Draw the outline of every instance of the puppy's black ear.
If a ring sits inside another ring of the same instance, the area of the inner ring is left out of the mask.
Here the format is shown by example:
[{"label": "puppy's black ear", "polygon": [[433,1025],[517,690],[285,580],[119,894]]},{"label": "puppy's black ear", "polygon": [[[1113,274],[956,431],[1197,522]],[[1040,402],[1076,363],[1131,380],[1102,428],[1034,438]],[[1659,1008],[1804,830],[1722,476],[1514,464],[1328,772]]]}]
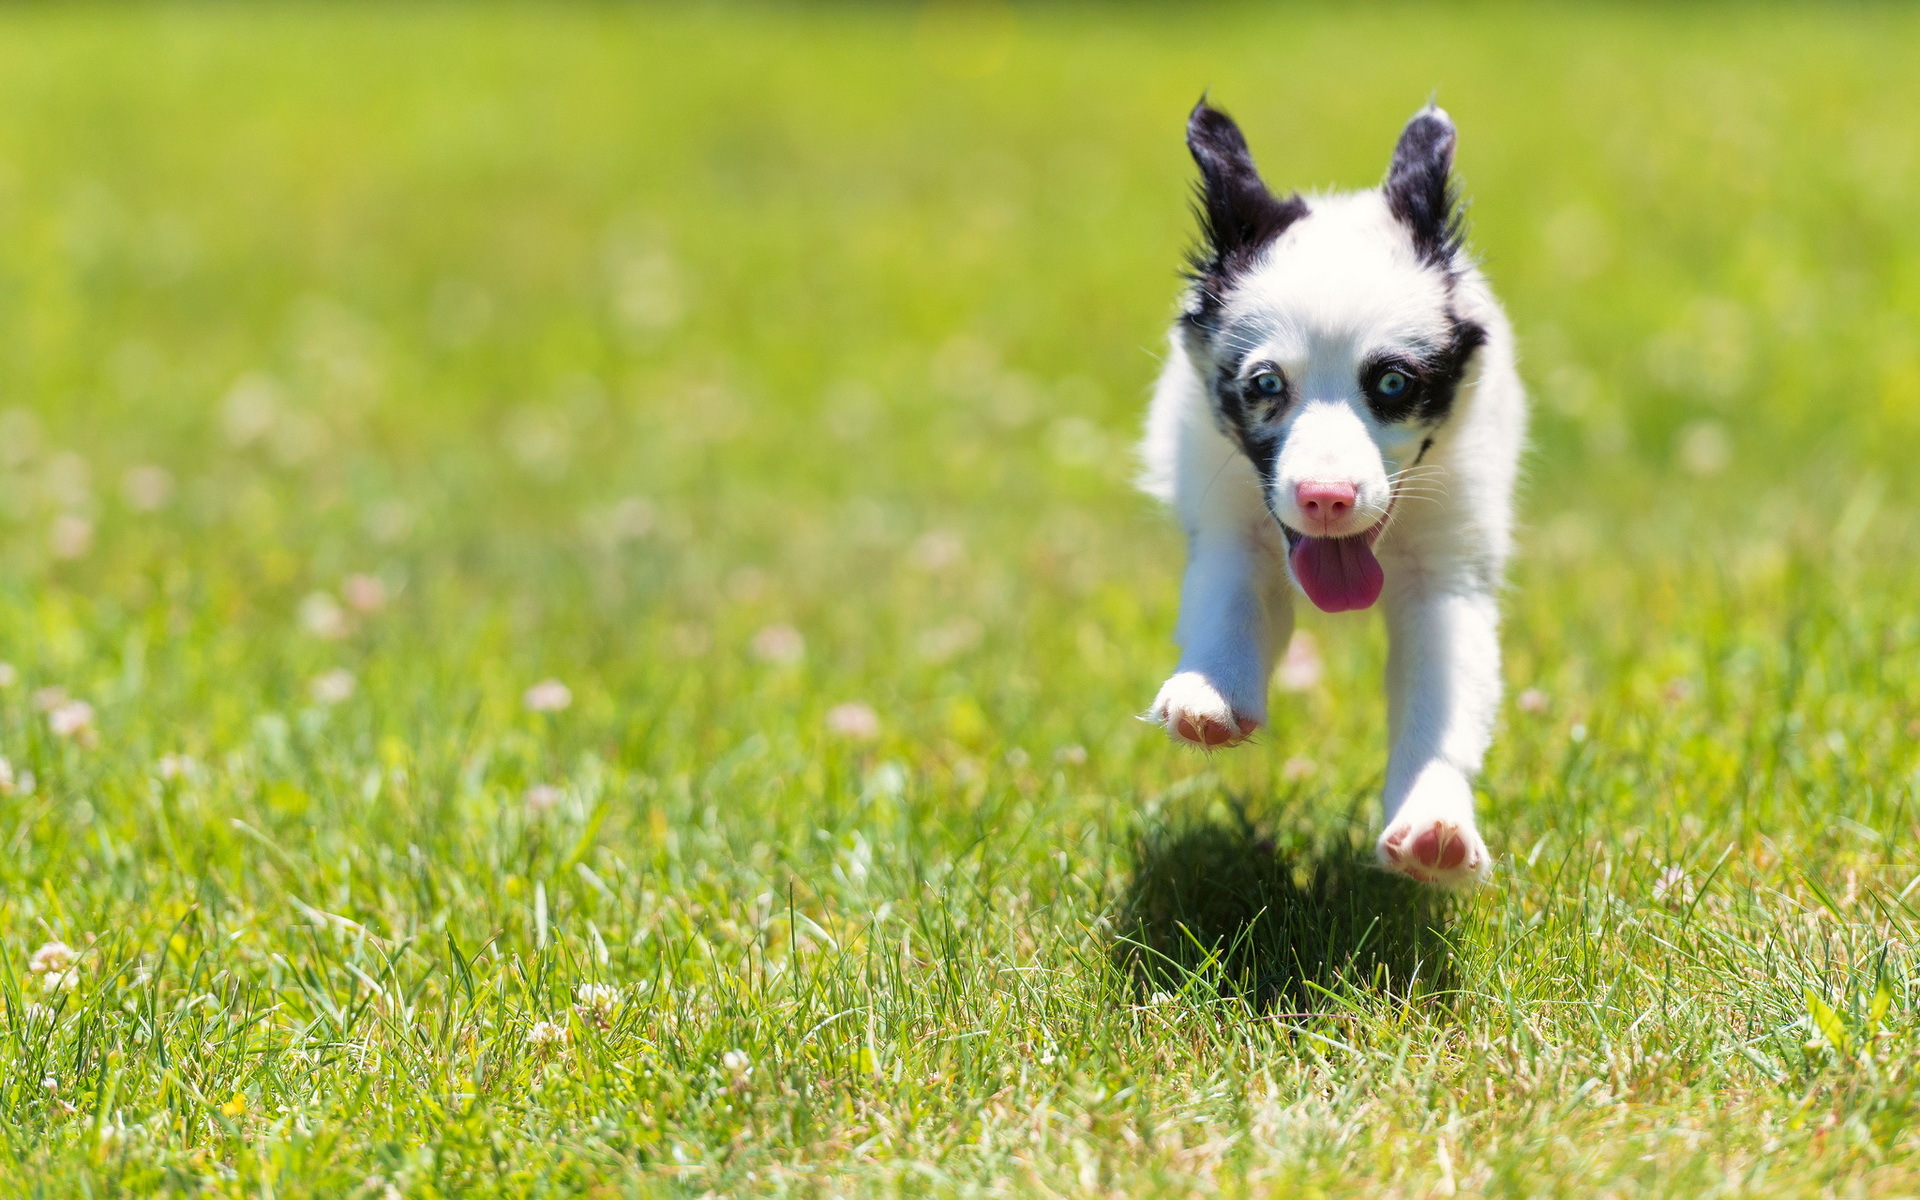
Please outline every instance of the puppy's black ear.
[{"label": "puppy's black ear", "polygon": [[1201,174],[1197,208],[1204,244],[1194,255],[1194,272],[1203,282],[1211,277],[1217,282],[1248,265],[1255,254],[1308,211],[1298,195],[1282,199],[1272,194],[1260,177],[1240,128],[1229,116],[1209,106],[1203,98],[1189,116],[1187,143]]},{"label": "puppy's black ear", "polygon": [[1464,221],[1458,209],[1458,197],[1450,176],[1456,139],[1455,127],[1446,112],[1431,103],[1408,122],[1399,140],[1383,187],[1391,213],[1410,230],[1416,250],[1424,262],[1442,268],[1450,265],[1464,241]]}]

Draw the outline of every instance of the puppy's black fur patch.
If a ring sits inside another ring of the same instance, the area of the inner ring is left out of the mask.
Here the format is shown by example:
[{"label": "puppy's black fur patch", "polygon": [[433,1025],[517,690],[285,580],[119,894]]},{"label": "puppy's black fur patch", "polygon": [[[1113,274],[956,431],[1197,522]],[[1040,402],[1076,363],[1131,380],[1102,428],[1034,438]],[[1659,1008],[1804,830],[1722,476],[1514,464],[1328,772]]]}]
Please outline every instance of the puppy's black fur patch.
[{"label": "puppy's black fur patch", "polygon": [[1293,400],[1293,390],[1290,380],[1286,390],[1277,397],[1258,396],[1250,392],[1249,381],[1238,378],[1239,366],[1235,364],[1222,368],[1216,375],[1212,391],[1218,424],[1240,447],[1262,477],[1263,483],[1270,487],[1282,439],[1275,420]]},{"label": "puppy's black fur patch", "polygon": [[1456,136],[1451,120],[1431,105],[1410,119],[1397,144],[1384,187],[1390,212],[1409,229],[1416,250],[1425,264],[1449,271],[1464,242],[1465,229],[1451,172]]},{"label": "puppy's black fur patch", "polygon": [[[1360,383],[1370,411],[1383,423],[1416,422],[1429,425],[1438,424],[1449,416],[1458,387],[1475,353],[1488,337],[1485,329],[1476,323],[1452,316],[1448,340],[1441,346],[1404,355],[1392,355],[1374,360],[1362,368]],[[1406,393],[1389,398],[1381,395],[1376,386],[1381,376],[1390,371],[1405,375],[1411,381]]]},{"label": "puppy's black fur patch", "polygon": [[1452,317],[1452,333],[1449,342],[1429,364],[1430,375],[1422,396],[1419,419],[1428,424],[1437,424],[1449,415],[1459,385],[1468,370],[1474,355],[1487,340],[1487,330],[1478,323]]},{"label": "puppy's black fur patch", "polygon": [[1204,99],[1191,111],[1186,141],[1202,176],[1194,203],[1202,240],[1190,255],[1188,274],[1195,284],[1197,304],[1186,318],[1204,328],[1211,328],[1234,276],[1246,270],[1289,226],[1309,213],[1308,205],[1297,193],[1284,198],[1275,196],[1261,179],[1241,130],[1228,115],[1209,106]]}]

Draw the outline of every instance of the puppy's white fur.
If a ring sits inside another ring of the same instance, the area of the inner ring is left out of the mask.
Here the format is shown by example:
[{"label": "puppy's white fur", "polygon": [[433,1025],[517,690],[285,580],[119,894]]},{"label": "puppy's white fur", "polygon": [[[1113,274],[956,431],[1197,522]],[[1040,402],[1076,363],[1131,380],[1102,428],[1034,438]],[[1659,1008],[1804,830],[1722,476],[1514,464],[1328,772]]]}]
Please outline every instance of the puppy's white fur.
[{"label": "puppy's white fur", "polygon": [[[1354,485],[1355,502],[1336,532],[1356,532],[1387,522],[1374,547],[1386,580],[1379,598],[1391,640],[1387,677],[1391,737],[1378,856],[1387,868],[1448,887],[1484,878],[1490,858],[1474,821],[1471,781],[1482,765],[1501,694],[1497,601],[1512,528],[1511,495],[1526,424],[1509,323],[1478,269],[1461,255],[1443,272],[1425,259],[1382,188],[1304,200],[1306,210],[1236,275],[1226,294],[1188,298],[1188,317],[1203,299],[1215,301],[1206,336],[1187,318],[1176,326],[1147,420],[1142,487],[1174,508],[1190,542],[1178,625],[1179,663],[1148,712],[1177,738],[1208,747],[1238,743],[1267,719],[1268,679],[1292,632],[1295,595],[1283,526],[1308,528],[1295,498],[1298,483],[1337,479]],[[1369,360],[1407,345],[1438,345],[1460,320],[1485,332],[1461,376],[1449,411],[1440,422],[1384,422],[1368,405],[1361,376]],[[1287,408],[1275,418],[1278,454],[1259,466],[1218,410],[1219,373],[1235,361],[1275,364],[1293,388]]]}]

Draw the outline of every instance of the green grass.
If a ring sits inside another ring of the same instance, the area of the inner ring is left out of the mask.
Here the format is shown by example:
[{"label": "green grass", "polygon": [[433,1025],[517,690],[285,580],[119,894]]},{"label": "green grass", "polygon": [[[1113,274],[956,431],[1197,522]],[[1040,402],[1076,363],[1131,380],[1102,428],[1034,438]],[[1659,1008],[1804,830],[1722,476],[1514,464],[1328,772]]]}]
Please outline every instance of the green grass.
[{"label": "green grass", "polygon": [[[0,1177],[8,1194],[307,1196],[632,1194],[1897,1195],[1920,1191],[1916,935],[1920,594],[1920,84],[1908,62],[1920,20],[1891,8],[1248,11],[79,5],[0,10],[0,650],[0,748],[15,775],[0,810]],[[1134,721],[1168,668],[1181,547],[1167,519],[1129,489],[1130,446],[1188,238],[1182,116],[1203,87],[1239,116],[1276,182],[1348,187],[1377,180],[1400,122],[1434,90],[1458,119],[1478,245],[1521,333],[1538,412],[1505,640],[1512,702],[1481,789],[1494,883],[1443,901],[1367,867],[1385,746],[1378,622],[1311,616],[1323,678],[1281,694],[1263,743],[1206,759]],[[50,940],[81,950],[70,990],[29,961]],[[524,693],[547,678],[571,689],[568,708],[530,712]],[[878,731],[835,732],[830,709],[868,704]]]}]

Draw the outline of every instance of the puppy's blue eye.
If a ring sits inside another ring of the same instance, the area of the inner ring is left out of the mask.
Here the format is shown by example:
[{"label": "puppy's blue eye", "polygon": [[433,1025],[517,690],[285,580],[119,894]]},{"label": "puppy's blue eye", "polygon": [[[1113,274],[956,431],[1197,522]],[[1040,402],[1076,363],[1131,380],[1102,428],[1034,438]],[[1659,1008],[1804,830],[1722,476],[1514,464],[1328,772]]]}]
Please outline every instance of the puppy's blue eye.
[{"label": "puppy's blue eye", "polygon": [[1384,397],[1396,397],[1404,393],[1410,385],[1410,381],[1404,373],[1397,371],[1388,371],[1379,378],[1375,386],[1377,393]]},{"label": "puppy's blue eye", "polygon": [[1284,381],[1279,374],[1270,371],[1260,373],[1253,378],[1252,383],[1255,391],[1264,396],[1277,396],[1284,391]]}]

